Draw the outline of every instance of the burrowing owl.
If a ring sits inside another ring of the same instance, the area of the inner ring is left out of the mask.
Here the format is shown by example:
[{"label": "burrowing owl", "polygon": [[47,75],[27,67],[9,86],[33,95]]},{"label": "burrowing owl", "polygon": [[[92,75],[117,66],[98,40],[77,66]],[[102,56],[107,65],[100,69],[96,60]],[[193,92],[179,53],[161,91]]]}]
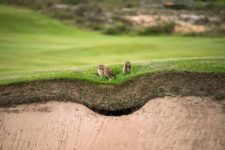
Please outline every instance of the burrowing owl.
[{"label": "burrowing owl", "polygon": [[124,65],[123,66],[123,73],[125,74],[129,73],[131,69],[131,65],[129,61],[125,61]]},{"label": "burrowing owl", "polygon": [[102,65],[98,65],[97,70],[98,73],[100,77],[103,77],[104,75],[104,65],[100,64]]},{"label": "burrowing owl", "polygon": [[108,67],[104,69],[104,75],[110,80],[115,78],[117,76],[111,71],[113,70],[109,67]]}]

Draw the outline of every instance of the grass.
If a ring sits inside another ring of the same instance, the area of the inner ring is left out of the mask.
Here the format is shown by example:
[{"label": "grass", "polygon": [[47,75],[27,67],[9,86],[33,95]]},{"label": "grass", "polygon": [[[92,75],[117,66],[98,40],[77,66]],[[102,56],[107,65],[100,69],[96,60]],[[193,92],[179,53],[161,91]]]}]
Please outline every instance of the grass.
[{"label": "grass", "polygon": [[[95,32],[67,26],[58,21],[51,19],[36,12],[30,10],[4,5],[0,5],[0,84],[4,84],[15,83],[33,80],[52,79],[61,78],[87,80],[91,82],[117,84],[124,82],[136,76],[149,72],[169,70],[183,71],[216,72],[225,72],[225,38],[188,37],[174,36],[151,36],[147,37],[131,36],[108,36]],[[104,64],[110,64],[117,73],[119,73],[117,79],[109,82],[105,79],[100,80],[96,74],[96,65],[101,63]],[[121,64],[125,59],[135,63],[131,74],[124,76],[119,72]]]},{"label": "grass", "polygon": [[76,80],[81,80],[95,83],[110,84],[121,84],[134,78],[141,75],[146,74],[157,72],[163,72],[167,71],[180,72],[188,71],[190,72],[221,73],[225,73],[225,57],[211,57],[207,58],[197,58],[175,59],[169,59],[155,60],[143,62],[137,62],[133,63],[132,72],[124,76],[121,69],[123,64],[117,64],[111,65],[113,71],[117,74],[117,78],[113,80],[109,81],[105,78],[100,78],[97,74],[96,70],[96,66],[74,67],[70,68],[58,69],[54,69],[38,71],[17,72],[11,73],[0,73],[0,85],[5,85],[14,83],[18,83],[30,81],[41,80],[63,79]]}]

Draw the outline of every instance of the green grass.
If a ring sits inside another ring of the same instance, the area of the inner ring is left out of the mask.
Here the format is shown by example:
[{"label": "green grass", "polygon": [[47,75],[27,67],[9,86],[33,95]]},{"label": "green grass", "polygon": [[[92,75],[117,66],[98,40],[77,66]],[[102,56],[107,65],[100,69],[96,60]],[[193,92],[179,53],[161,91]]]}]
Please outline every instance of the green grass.
[{"label": "green grass", "polygon": [[132,70],[130,74],[124,75],[122,72],[122,64],[117,64],[111,65],[112,69],[117,75],[116,79],[110,81],[105,78],[100,78],[97,74],[96,70],[96,66],[91,66],[75,67],[60,69],[53,69],[38,71],[17,72],[11,73],[0,73],[0,85],[5,85],[14,83],[18,83],[30,81],[43,80],[62,79],[87,81],[89,82],[107,84],[121,84],[134,78],[141,75],[146,74],[157,72],[166,72],[164,71],[181,72],[187,71],[191,72],[220,73],[225,73],[225,57],[210,57],[208,58],[195,58],[173,59],[169,59],[155,60],[143,62],[137,62],[133,63]]},{"label": "green grass", "polygon": [[[6,84],[33,80],[59,78],[78,79],[101,83],[113,83],[118,84],[130,79],[135,76],[148,72],[168,70],[174,70],[181,71],[186,70],[190,71],[217,72],[225,72],[225,38],[216,38],[168,36],[143,37],[135,36],[108,36],[98,33],[67,26],[58,21],[49,18],[33,11],[11,6],[2,5],[0,8],[0,84]],[[129,60],[132,62],[137,62],[130,75],[124,76],[120,73],[116,80],[110,82],[105,79],[100,80],[95,73],[95,66],[100,63],[112,65],[114,70],[119,73],[120,64],[125,60]],[[156,59],[170,59],[168,60],[154,60]],[[141,65],[140,61],[146,62]],[[181,58],[189,58],[187,59],[179,59]]]}]

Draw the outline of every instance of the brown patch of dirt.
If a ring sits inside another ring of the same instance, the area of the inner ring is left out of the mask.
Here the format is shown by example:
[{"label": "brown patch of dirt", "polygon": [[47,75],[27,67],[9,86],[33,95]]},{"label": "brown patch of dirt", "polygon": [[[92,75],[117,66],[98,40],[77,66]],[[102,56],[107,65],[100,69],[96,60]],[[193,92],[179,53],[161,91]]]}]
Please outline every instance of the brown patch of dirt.
[{"label": "brown patch of dirt", "polygon": [[124,18],[131,22],[134,26],[139,27],[149,27],[167,23],[174,22],[176,26],[175,27],[175,33],[180,33],[184,34],[191,33],[204,33],[210,30],[211,29],[207,22],[204,22],[204,20],[209,20],[203,15],[193,15],[195,14],[189,15],[186,14],[176,15],[150,14],[137,14],[139,15],[129,16],[125,16]]},{"label": "brown patch of dirt", "polygon": [[167,72],[163,73],[154,73],[140,76],[122,85],[107,85],[97,84],[80,81],[61,80],[39,81],[10,85],[4,86],[0,86],[0,106],[8,106],[18,104],[37,102],[46,102],[52,99],[62,101],[71,101],[83,104],[95,111],[107,115],[117,115],[128,114],[140,108],[150,99],[158,97],[179,95],[188,96],[213,96],[223,98],[225,97],[225,74],[207,73],[179,72]]},{"label": "brown patch of dirt", "polygon": [[[138,149],[145,150],[163,150],[167,149],[190,150],[196,149],[207,150],[211,149],[224,150],[225,144],[225,115],[224,111],[225,99],[220,101],[214,101],[208,97],[201,98],[188,96],[189,97],[171,97],[159,98],[149,101],[146,105],[136,112],[130,115],[117,117],[99,115],[93,112],[84,106],[79,104],[68,102],[69,103],[52,101],[45,104],[40,104],[20,105],[15,107],[5,108],[0,108],[0,149],[8,149],[12,150],[17,149],[72,149],[81,150],[85,149],[102,150],[108,149],[125,150],[134,150]],[[46,107],[49,112],[32,111],[35,110],[41,110]],[[10,110],[18,110],[16,113]]]},{"label": "brown patch of dirt", "polygon": [[135,16],[126,16],[125,19],[130,20],[128,21],[132,22],[133,25],[138,26],[144,27],[153,26],[157,25],[157,21],[156,20],[153,16],[149,15],[137,15]]}]

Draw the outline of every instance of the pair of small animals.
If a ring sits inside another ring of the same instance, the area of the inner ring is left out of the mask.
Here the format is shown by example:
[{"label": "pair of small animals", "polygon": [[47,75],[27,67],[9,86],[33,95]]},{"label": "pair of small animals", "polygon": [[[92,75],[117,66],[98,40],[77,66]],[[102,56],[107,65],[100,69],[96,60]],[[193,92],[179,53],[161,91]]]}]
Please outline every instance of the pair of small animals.
[{"label": "pair of small animals", "polygon": [[[98,65],[97,70],[99,76],[102,77],[106,77],[110,80],[116,78],[116,74],[114,73],[113,72],[111,68],[112,67],[105,67],[105,66],[101,64],[102,65]],[[129,61],[125,61],[125,62],[122,68],[123,73],[126,74],[130,72],[131,68],[131,63]]]}]

